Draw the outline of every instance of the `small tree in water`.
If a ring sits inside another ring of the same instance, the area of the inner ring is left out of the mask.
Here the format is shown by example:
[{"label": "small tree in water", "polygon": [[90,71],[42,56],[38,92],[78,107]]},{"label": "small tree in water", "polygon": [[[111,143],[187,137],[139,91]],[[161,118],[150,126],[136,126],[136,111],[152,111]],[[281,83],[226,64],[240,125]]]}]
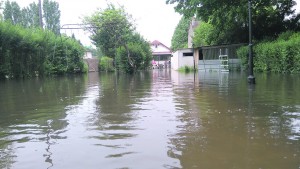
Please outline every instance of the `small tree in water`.
[{"label": "small tree in water", "polygon": [[[90,31],[92,35],[90,37],[96,46],[100,48],[104,55],[110,56],[114,59],[115,65],[119,65],[117,69],[121,68],[121,70],[128,72],[135,71],[142,68],[148,65],[146,64],[141,64],[144,66],[140,67],[139,63],[150,62],[151,53],[149,44],[143,42],[146,42],[139,34],[135,32],[135,28],[130,15],[126,13],[123,7],[117,9],[113,4],[109,4],[107,8],[103,10],[96,11],[90,16],[86,16],[83,20],[85,24],[91,25],[85,28]],[[136,55],[134,51],[132,46],[142,45],[139,55],[139,57],[135,57]],[[144,58],[142,62],[138,61],[140,57]],[[122,50],[122,49],[126,52],[118,52],[118,50]],[[144,53],[146,53],[146,57],[142,57]],[[140,38],[136,38],[137,34]],[[118,59],[115,57],[118,55]]]}]

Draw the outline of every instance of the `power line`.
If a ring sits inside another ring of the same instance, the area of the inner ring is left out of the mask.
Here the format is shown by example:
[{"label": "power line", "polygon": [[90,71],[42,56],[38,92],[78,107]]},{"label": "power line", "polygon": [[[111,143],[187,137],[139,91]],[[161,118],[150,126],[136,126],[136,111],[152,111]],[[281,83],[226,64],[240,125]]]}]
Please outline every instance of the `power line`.
[{"label": "power line", "polygon": [[[100,28],[96,26],[91,26],[91,24],[65,24],[63,25],[62,25],[60,29],[81,29],[96,28]],[[70,27],[71,26],[73,27]]]}]

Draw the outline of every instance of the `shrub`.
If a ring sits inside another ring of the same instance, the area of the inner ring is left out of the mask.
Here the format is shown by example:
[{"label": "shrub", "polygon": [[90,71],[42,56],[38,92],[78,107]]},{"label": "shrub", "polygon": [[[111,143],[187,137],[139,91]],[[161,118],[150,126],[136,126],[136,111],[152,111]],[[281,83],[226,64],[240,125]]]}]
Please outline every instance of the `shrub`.
[{"label": "shrub", "polygon": [[[290,73],[300,72],[300,50],[299,46],[300,42],[300,33],[295,33],[287,32],[280,35],[276,41],[259,43],[253,47],[254,59],[254,71],[267,72]],[[237,53],[242,62],[242,67],[246,69],[248,68],[248,47],[242,47],[238,49]]]},{"label": "shrub", "polygon": [[114,71],[113,63],[113,59],[109,57],[105,56],[103,57],[101,57],[99,64],[99,70],[101,71],[105,71],[109,72]]},{"label": "shrub", "polygon": [[184,67],[181,67],[177,70],[180,72],[188,73],[192,71],[197,71],[197,69],[195,69],[191,66],[192,67],[186,66],[182,66]]},{"label": "shrub", "polygon": [[143,44],[135,43],[129,43],[128,46],[128,48],[130,55],[131,62],[133,63],[133,66],[129,63],[128,58],[127,51],[124,47],[120,47],[117,51],[116,59],[118,68],[122,71],[129,73],[132,73],[137,70],[143,70],[149,68],[150,62],[152,56],[149,45],[147,43],[147,46]]},{"label": "shrub", "polygon": [[244,47],[240,47],[237,51],[237,55],[241,60],[242,70],[247,70],[248,68],[248,57],[249,47],[247,46],[242,46]]},{"label": "shrub", "polygon": [[58,36],[53,33],[53,32],[36,28],[26,29],[20,26],[16,26],[5,22],[0,22],[0,78],[10,77],[11,78],[39,76],[50,74],[56,74],[73,73],[77,70],[83,70],[83,58],[82,58],[84,50],[81,44],[75,40],[64,35]]}]

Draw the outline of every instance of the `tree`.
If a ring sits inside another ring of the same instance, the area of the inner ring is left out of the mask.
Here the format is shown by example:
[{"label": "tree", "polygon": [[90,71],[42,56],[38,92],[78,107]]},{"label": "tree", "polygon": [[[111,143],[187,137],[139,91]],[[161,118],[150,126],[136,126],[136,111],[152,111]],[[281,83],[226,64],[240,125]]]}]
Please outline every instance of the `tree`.
[{"label": "tree", "polygon": [[9,21],[13,24],[15,25],[17,24],[21,24],[22,17],[21,12],[20,6],[15,2],[6,1],[5,4],[4,11],[3,9],[3,14],[4,20]]},{"label": "tree", "polygon": [[[3,1],[0,1],[0,10],[3,10],[2,4],[3,6]],[[3,16],[0,12],[0,21],[4,20],[3,19]]]},{"label": "tree", "polygon": [[[123,7],[117,8],[110,3],[106,9],[97,11],[90,16],[86,16],[83,21],[86,24],[91,25],[85,28],[91,32],[91,38],[96,46],[100,48],[104,56],[112,57],[115,61],[117,68],[121,67],[121,69],[127,72],[132,72],[146,66],[150,61],[149,57],[150,49],[149,43],[144,40],[140,35],[135,32],[135,28],[133,24],[131,16],[127,14]],[[141,55],[137,55],[138,52]]]},{"label": "tree", "polygon": [[84,18],[84,23],[91,25],[88,29],[92,34],[91,37],[96,46],[99,46],[104,54],[105,55],[111,57],[115,56],[117,48],[124,45],[128,39],[128,36],[132,33],[134,29],[133,25],[130,21],[130,17],[123,8],[117,8],[113,5],[110,4],[106,9],[97,11],[90,16]]},{"label": "tree", "polygon": [[32,28],[40,26],[39,25],[39,9],[38,5],[34,2],[30,4],[29,5],[28,7],[24,7],[22,10],[22,25],[25,27],[30,28],[28,27]]},{"label": "tree", "polygon": [[174,51],[178,49],[186,47],[188,44],[188,32],[190,23],[190,19],[186,17],[182,17],[176,27],[171,40],[171,49]]},{"label": "tree", "polygon": [[33,3],[29,4],[29,7],[27,7],[28,15],[27,14],[28,18],[26,19],[28,19],[29,27],[36,27],[40,26],[39,19],[39,10],[38,3],[37,5],[34,1]]},{"label": "tree", "polygon": [[56,2],[49,0],[44,0],[43,3],[43,11],[44,15],[43,16],[45,20],[45,29],[46,29],[50,30],[56,34],[59,34],[60,32],[60,15],[59,4]]},{"label": "tree", "polygon": [[[214,27],[214,37],[213,41],[217,44],[226,43],[233,43],[248,42],[248,0],[242,0],[231,1],[225,0],[192,0],[188,1],[174,0],[167,0],[166,2],[170,4],[176,4],[175,8],[177,12],[181,13],[185,16],[190,17],[195,15],[203,21],[211,23]],[[282,32],[289,30],[299,30],[300,28],[299,22],[300,14],[295,14],[295,10],[291,8],[296,4],[294,0],[256,0],[252,2],[253,16],[253,36],[255,40],[260,40],[266,37],[275,37]]]},{"label": "tree", "polygon": [[[129,65],[127,61],[127,64],[126,61],[118,63],[119,65],[123,66],[123,70],[127,71],[128,72],[133,72],[135,71],[134,68],[137,70],[145,69],[149,67],[152,59],[152,54],[149,42],[144,39],[139,33],[134,32],[128,39],[128,47],[130,54],[130,55],[135,66],[136,67],[131,67],[127,65]],[[118,53],[120,52],[118,49],[117,56],[118,57],[126,58],[126,56],[123,52],[123,54]]]},{"label": "tree", "polygon": [[[39,5],[34,2],[28,5],[30,6],[26,7],[22,8],[24,9],[20,9],[19,5],[15,2],[11,2],[7,0],[4,7],[3,11],[4,19],[5,21],[9,21],[15,25],[18,24],[24,26],[22,27],[31,28],[40,26],[39,7]],[[59,34],[60,32],[60,14],[59,5],[57,2],[49,0],[44,0],[43,3],[43,13],[45,25],[45,29],[47,29],[55,33],[55,34]]]},{"label": "tree", "polygon": [[214,33],[214,31],[213,33],[214,27],[210,24],[205,22],[201,22],[195,30],[193,39],[193,43],[195,46],[196,47],[208,45],[211,45],[215,43],[212,41]]}]

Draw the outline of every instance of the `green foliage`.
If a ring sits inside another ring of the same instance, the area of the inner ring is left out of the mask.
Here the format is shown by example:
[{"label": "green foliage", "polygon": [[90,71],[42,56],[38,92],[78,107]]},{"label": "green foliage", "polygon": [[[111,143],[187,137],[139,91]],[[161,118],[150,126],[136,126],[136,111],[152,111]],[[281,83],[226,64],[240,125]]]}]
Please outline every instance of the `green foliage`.
[{"label": "green foliage", "polygon": [[109,57],[105,56],[101,57],[99,64],[99,69],[100,71],[104,71],[109,72],[114,71],[113,63],[113,59]]},{"label": "green foliage", "polygon": [[183,67],[181,67],[177,70],[180,72],[188,73],[193,71],[197,71],[197,69],[192,68],[194,67],[185,66]]},{"label": "green foliage", "polygon": [[179,50],[177,49],[186,48],[184,47],[188,45],[188,32],[190,23],[190,19],[183,16],[177,25],[173,34],[171,41],[171,49],[174,51]]},{"label": "green foliage", "polygon": [[4,20],[9,21],[13,24],[15,25],[17,24],[21,24],[22,17],[21,12],[20,6],[15,2],[6,1],[5,3],[5,7],[3,11],[4,19]]},{"label": "green foliage", "polygon": [[[4,21],[6,21],[10,22],[15,25],[21,25],[26,28],[34,28],[40,26],[39,19],[39,6],[35,2],[31,3],[28,7],[24,7],[22,10],[19,5],[14,1],[11,2],[7,0],[4,5],[3,12]],[[60,34],[60,13],[59,6],[58,2],[57,2],[50,0],[44,0],[43,3],[43,18],[45,23],[44,28],[48,30],[50,30],[56,34]]]},{"label": "green foliage", "polygon": [[136,70],[141,70],[146,69],[149,67],[152,56],[152,55],[149,48],[150,48],[148,43],[148,46],[136,42],[132,42],[128,44],[128,49],[134,65],[136,66],[134,67],[132,67],[128,61],[127,52],[125,48],[126,47],[120,47],[117,51],[117,55],[116,59],[117,63],[119,69],[128,73],[132,73]]},{"label": "green foliage", "polygon": [[214,44],[214,42],[212,42],[212,37],[214,33],[214,27],[210,24],[205,22],[201,22],[197,28],[195,30],[193,39],[193,43],[195,46],[196,47],[210,45]]},{"label": "green foliage", "polygon": [[[246,0],[227,1],[223,0],[191,0],[187,1],[175,0],[166,0],[167,3],[171,4],[175,4],[175,10],[187,17],[192,17],[196,15],[201,21],[210,22],[214,27],[214,33],[211,40],[214,44],[237,43],[241,43],[248,42],[248,32],[248,1]],[[268,0],[262,1],[252,1],[252,6],[253,36],[255,40],[261,40],[267,37],[276,37],[281,33],[290,30],[299,31],[300,29],[299,18],[300,20],[300,13],[296,14],[293,8],[296,4],[295,0],[282,0],[278,1]]]},{"label": "green foliage", "polygon": [[23,27],[30,28],[30,27],[32,28],[40,26],[39,19],[39,9],[38,5],[34,2],[30,4],[29,5],[29,6],[22,9],[22,20],[21,24]]},{"label": "green foliage", "polygon": [[82,73],[88,73],[89,69],[88,71],[89,68],[87,63],[85,61],[84,63]]},{"label": "green foliage", "polygon": [[82,58],[84,50],[82,46],[76,41],[66,36],[57,36],[50,31],[44,31],[40,29],[25,29],[20,26],[15,26],[10,23],[4,22],[0,22],[0,78],[10,77],[11,78],[39,76],[50,74],[57,74],[72,73],[76,70],[83,70],[83,60]]},{"label": "green foliage", "polygon": [[128,43],[129,43],[137,48],[138,48],[138,52],[134,54],[138,54],[142,56],[139,56],[142,58],[141,63],[137,63],[140,61],[136,61],[136,58],[140,58],[138,57],[131,56],[131,54],[129,51],[131,58],[133,61],[133,62],[137,64],[137,66],[134,66],[138,69],[137,70],[143,69],[147,69],[150,65],[152,59],[152,55],[151,48],[149,42],[144,39],[139,33],[133,33],[128,39]]},{"label": "green foliage", "polygon": [[295,32],[293,31],[289,31],[291,30],[284,32],[279,35],[277,39],[278,40],[288,40],[292,37],[290,36],[293,36]]},{"label": "green foliage", "polygon": [[[257,44],[254,48],[254,70],[261,72],[270,72],[291,73],[300,72],[300,50],[299,46],[300,42],[300,33],[295,33],[291,36],[290,33],[284,33],[279,36],[278,40],[271,42],[265,42]],[[247,53],[248,53],[246,48],[241,48],[237,52],[242,61],[243,67],[247,69],[248,59],[247,61],[248,56]],[[289,34],[289,36],[286,35]]]},{"label": "green foliage", "polygon": [[56,34],[60,34],[60,13],[59,6],[58,2],[53,1],[49,0],[43,0],[43,15],[45,22],[45,29],[46,29],[50,30]]},{"label": "green foliage", "polygon": [[86,16],[83,21],[84,23],[92,25],[88,29],[92,33],[91,38],[96,46],[100,48],[104,55],[108,56],[112,56],[114,57],[116,53],[116,49],[123,45],[127,42],[128,36],[132,34],[134,28],[130,20],[130,16],[125,12],[124,8],[117,8],[113,5],[109,5],[106,9],[97,11],[90,16]]},{"label": "green foliage", "polygon": [[150,63],[151,57],[151,51],[149,43],[139,34],[134,31],[134,27],[131,21],[131,16],[125,12],[124,8],[117,8],[113,5],[110,4],[106,9],[95,12],[92,16],[88,16],[83,19],[85,23],[91,25],[91,27],[86,28],[92,33],[91,38],[96,46],[100,48],[101,51],[104,55],[109,56],[116,60],[116,69],[127,72],[132,72],[148,67]]},{"label": "green foliage", "polygon": [[248,68],[248,61],[249,47],[247,46],[242,46],[244,47],[240,47],[237,51],[237,55],[241,60],[242,70],[247,70]]}]

